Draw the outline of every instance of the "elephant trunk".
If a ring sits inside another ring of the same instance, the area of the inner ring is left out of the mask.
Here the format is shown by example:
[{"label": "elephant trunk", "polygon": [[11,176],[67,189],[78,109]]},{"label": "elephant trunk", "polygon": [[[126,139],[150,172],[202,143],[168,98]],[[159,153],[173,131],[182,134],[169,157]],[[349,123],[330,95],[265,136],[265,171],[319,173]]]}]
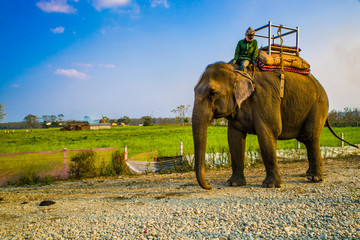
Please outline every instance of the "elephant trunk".
[{"label": "elephant trunk", "polygon": [[205,158],[207,138],[207,128],[212,116],[212,113],[207,106],[199,106],[199,104],[195,104],[194,106],[192,118],[192,127],[194,144],[195,154],[195,169],[197,180],[200,186],[205,189],[210,190],[212,185],[207,184],[205,180]]}]

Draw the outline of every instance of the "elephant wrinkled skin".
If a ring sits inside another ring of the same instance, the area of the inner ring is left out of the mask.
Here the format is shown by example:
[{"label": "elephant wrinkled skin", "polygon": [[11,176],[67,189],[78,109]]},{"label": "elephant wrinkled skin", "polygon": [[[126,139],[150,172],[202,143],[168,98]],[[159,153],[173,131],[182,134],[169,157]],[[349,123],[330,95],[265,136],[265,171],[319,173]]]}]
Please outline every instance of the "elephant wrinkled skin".
[{"label": "elephant wrinkled skin", "polygon": [[245,153],[245,139],[247,134],[257,134],[262,157],[266,170],[266,177],[262,184],[263,187],[279,187],[283,186],[278,166],[276,151],[277,140],[296,139],[306,145],[309,164],[307,176],[310,181],[318,182],[323,180],[323,161],[320,154],[320,135],[327,120],[328,110],[328,97],[320,83],[311,75],[303,75],[285,71],[285,91],[284,98],[280,99],[280,82],[279,71],[257,71],[253,80],[241,72],[234,69],[231,65],[220,62],[208,66],[195,88],[195,98],[192,119],[194,145],[195,149],[195,169],[198,182],[203,189],[211,189],[211,185],[207,184],[205,180],[205,157],[207,134],[207,127],[212,119],[224,117],[228,119],[228,141],[232,166],[232,175],[228,181],[231,186],[240,186],[246,184],[244,173]]}]

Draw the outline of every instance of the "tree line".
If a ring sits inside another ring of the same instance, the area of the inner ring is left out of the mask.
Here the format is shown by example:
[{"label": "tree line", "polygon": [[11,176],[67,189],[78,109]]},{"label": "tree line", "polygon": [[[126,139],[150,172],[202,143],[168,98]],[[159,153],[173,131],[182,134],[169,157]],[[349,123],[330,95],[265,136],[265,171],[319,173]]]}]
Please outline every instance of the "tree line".
[{"label": "tree line", "polygon": [[[146,126],[157,125],[186,124],[190,124],[191,120],[186,116],[191,106],[189,105],[181,105],[170,111],[176,115],[172,118],[155,118],[151,116],[144,116],[140,118],[131,118],[128,116],[124,116],[118,119],[111,119],[105,116],[100,119],[100,122],[105,123],[117,123],[117,125],[142,125]],[[44,115],[40,118],[32,114],[28,114],[22,122],[18,122],[0,123],[0,129],[15,129],[38,128],[60,127],[73,120],[64,121],[64,114],[50,115]],[[346,107],[343,111],[331,110],[328,115],[328,118],[332,126],[337,127],[360,127],[360,108],[350,108]],[[6,118],[7,114],[5,111],[5,105],[0,103],[0,122]],[[227,125],[227,119],[219,119],[213,120],[212,125]],[[84,121],[93,122],[89,116],[84,116]]]},{"label": "tree line", "polygon": [[[118,119],[111,119],[106,116],[102,116],[101,120],[92,120],[90,116],[84,116],[83,120],[92,123],[96,122],[99,123],[115,123],[118,125],[141,125],[146,126],[159,125],[182,124],[189,124],[190,120],[186,115],[189,110],[191,106],[189,105],[181,105],[171,111],[176,115],[174,118],[155,118],[149,115],[138,118],[131,118],[127,116],[124,116]],[[72,122],[76,120],[64,120],[64,114],[50,115],[43,115],[41,118],[33,114],[29,114],[25,116],[22,122],[18,122],[0,123],[0,129],[14,129],[43,128],[60,127],[66,125],[67,122]],[[5,106],[2,104],[0,104],[0,122],[5,119],[7,115],[5,112]]]},{"label": "tree line", "polygon": [[333,110],[329,112],[328,117],[329,120],[332,126],[337,127],[359,127],[360,125],[360,110],[359,108],[355,108],[351,109],[346,107],[345,109],[344,107],[344,111],[339,111]]},{"label": "tree line", "polygon": [[[189,118],[186,123],[180,122],[178,118],[174,117],[175,118],[157,118],[150,116],[144,116],[140,118],[132,118],[125,116],[118,119],[113,119],[103,120],[104,118],[96,121],[92,121],[92,123],[96,122],[100,123],[115,123],[119,126],[129,126],[127,125],[136,126],[141,125],[145,126],[162,125],[172,125],[185,124],[189,124],[190,120]],[[65,126],[68,122],[72,122],[76,120],[70,120],[59,122],[58,121],[54,122],[40,122],[41,119],[34,115],[30,114],[24,118],[24,121],[18,122],[0,123],[0,129],[26,129],[45,128],[49,128]]]}]

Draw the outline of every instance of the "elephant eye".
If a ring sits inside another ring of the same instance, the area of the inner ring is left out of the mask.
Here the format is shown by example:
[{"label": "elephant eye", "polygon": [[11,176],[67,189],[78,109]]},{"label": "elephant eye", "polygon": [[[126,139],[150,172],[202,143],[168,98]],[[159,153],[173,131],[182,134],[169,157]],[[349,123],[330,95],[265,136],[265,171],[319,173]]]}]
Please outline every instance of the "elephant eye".
[{"label": "elephant eye", "polygon": [[214,90],[210,90],[209,94],[209,98],[212,100],[218,96],[220,94]]}]

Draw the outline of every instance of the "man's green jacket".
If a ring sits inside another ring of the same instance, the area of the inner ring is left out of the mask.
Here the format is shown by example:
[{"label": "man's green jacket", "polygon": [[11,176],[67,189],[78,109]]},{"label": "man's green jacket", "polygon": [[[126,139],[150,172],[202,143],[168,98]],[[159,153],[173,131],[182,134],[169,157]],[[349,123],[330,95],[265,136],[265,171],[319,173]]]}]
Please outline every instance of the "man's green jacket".
[{"label": "man's green jacket", "polygon": [[235,52],[234,59],[235,60],[238,62],[242,61],[243,60],[248,60],[254,63],[256,60],[258,56],[258,45],[256,40],[255,39],[250,42],[247,42],[247,41],[243,39],[238,42]]}]

